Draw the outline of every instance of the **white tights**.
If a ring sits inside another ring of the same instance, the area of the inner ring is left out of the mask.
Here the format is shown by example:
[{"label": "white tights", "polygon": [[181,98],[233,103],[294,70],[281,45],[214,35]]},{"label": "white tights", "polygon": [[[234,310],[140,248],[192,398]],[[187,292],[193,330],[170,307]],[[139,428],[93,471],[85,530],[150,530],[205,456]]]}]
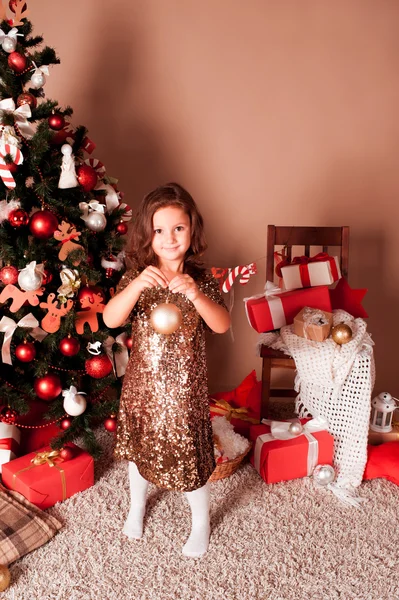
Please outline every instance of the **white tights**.
[{"label": "white tights", "polygon": [[[210,531],[209,510],[209,501],[210,493],[208,483],[202,487],[191,492],[184,492],[191,509],[192,521],[192,526],[190,535],[182,551],[185,556],[194,557],[198,557],[204,554],[208,548]],[[141,476],[134,462],[129,462],[129,476],[131,499],[131,505],[127,519],[124,526],[123,531],[130,538],[140,539],[143,534],[143,524],[148,486],[148,482]]]}]

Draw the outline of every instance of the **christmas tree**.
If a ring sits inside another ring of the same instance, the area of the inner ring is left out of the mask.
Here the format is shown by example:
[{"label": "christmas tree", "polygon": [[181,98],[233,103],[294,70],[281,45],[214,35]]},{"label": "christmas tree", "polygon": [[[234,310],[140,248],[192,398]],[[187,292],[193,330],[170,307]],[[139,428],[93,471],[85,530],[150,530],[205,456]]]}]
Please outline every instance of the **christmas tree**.
[{"label": "christmas tree", "polygon": [[45,422],[60,424],[59,434],[51,440],[52,447],[58,449],[80,437],[87,450],[96,457],[101,450],[92,428],[102,422],[109,431],[114,430],[121,380],[128,356],[130,326],[110,331],[104,325],[101,315],[124,270],[123,247],[131,214],[116,186],[117,181],[108,176],[102,163],[90,156],[94,148],[84,127],[72,128],[69,121],[73,109],[60,107],[56,101],[45,98],[44,87],[50,66],[60,63],[53,48],[44,46],[42,36],[33,36],[31,23],[26,19],[27,9],[25,0],[10,0],[12,19],[8,20],[4,7],[0,5],[0,238],[0,335],[1,357],[0,368],[1,420],[15,424],[38,403],[46,402]]}]

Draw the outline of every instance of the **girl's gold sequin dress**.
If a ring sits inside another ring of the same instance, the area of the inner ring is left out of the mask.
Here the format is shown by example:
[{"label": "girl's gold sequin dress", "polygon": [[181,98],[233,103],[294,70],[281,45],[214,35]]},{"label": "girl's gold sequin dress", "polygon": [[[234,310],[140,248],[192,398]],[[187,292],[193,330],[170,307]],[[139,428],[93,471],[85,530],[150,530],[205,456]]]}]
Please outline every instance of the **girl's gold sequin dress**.
[{"label": "girl's gold sequin dress", "polygon": [[[160,287],[143,290],[132,312],[132,347],[123,385],[120,404],[115,451],[115,456],[135,462],[141,475],[147,480],[163,488],[180,491],[191,491],[201,487],[207,482],[215,467],[211,422],[209,413],[205,340],[206,325],[190,301],[182,293],[172,294],[166,289]],[[167,300],[171,301],[182,310],[183,323],[176,332],[168,336],[156,333],[150,325],[149,318],[152,310],[159,304]],[[218,283],[210,273],[202,273],[195,282],[203,293],[217,303],[224,306]],[[129,270],[121,279],[117,291],[121,291],[140,273],[136,270]]]}]

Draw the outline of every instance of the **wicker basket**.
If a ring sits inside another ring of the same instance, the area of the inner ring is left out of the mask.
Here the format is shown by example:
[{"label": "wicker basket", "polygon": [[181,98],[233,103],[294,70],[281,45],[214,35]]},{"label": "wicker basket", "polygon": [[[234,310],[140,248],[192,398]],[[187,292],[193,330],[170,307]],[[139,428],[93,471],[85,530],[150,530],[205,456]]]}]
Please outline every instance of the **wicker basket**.
[{"label": "wicker basket", "polygon": [[208,481],[216,481],[228,477],[234,473],[238,468],[250,451],[252,447],[252,443],[251,442],[245,452],[233,459],[225,462],[218,463],[214,471]]}]

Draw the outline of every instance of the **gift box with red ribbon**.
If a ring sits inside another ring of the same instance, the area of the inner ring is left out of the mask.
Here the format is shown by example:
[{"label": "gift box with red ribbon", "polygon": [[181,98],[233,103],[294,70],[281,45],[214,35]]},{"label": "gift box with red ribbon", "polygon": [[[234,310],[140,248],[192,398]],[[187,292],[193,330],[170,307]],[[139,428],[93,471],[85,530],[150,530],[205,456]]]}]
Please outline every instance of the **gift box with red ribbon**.
[{"label": "gift box with red ribbon", "polygon": [[333,436],[326,430],[328,423],[321,417],[313,419],[298,419],[290,421],[264,421],[259,425],[253,425],[250,429],[250,438],[253,442],[250,460],[253,465],[266,483],[275,483],[304,477],[312,475],[314,468],[319,464],[332,465],[334,445]]},{"label": "gift box with red ribbon", "polygon": [[20,446],[20,432],[18,428],[14,425],[5,423],[6,422],[0,422],[0,474],[2,471],[2,466],[15,458],[19,454]]},{"label": "gift box with red ribbon", "polygon": [[259,333],[271,331],[293,323],[295,317],[302,308],[307,307],[318,309],[328,312],[332,312],[329,290],[327,286],[322,286],[285,292],[267,281],[265,293],[244,299],[246,311],[249,323]]},{"label": "gift box with red ribbon", "polygon": [[329,285],[340,279],[341,275],[339,260],[336,256],[333,257],[324,252],[322,252],[313,257],[302,256],[293,258],[290,264],[280,268],[285,290],[292,290],[301,288],[305,288],[323,285]]},{"label": "gift box with red ribbon", "polygon": [[58,502],[66,499],[79,492],[91,487],[94,483],[94,460],[86,451],[72,444],[73,458],[63,462],[59,452],[48,447],[43,448],[40,452],[33,452],[3,465],[2,480],[5,486],[20,493],[27,499],[41,509],[49,508]]}]

